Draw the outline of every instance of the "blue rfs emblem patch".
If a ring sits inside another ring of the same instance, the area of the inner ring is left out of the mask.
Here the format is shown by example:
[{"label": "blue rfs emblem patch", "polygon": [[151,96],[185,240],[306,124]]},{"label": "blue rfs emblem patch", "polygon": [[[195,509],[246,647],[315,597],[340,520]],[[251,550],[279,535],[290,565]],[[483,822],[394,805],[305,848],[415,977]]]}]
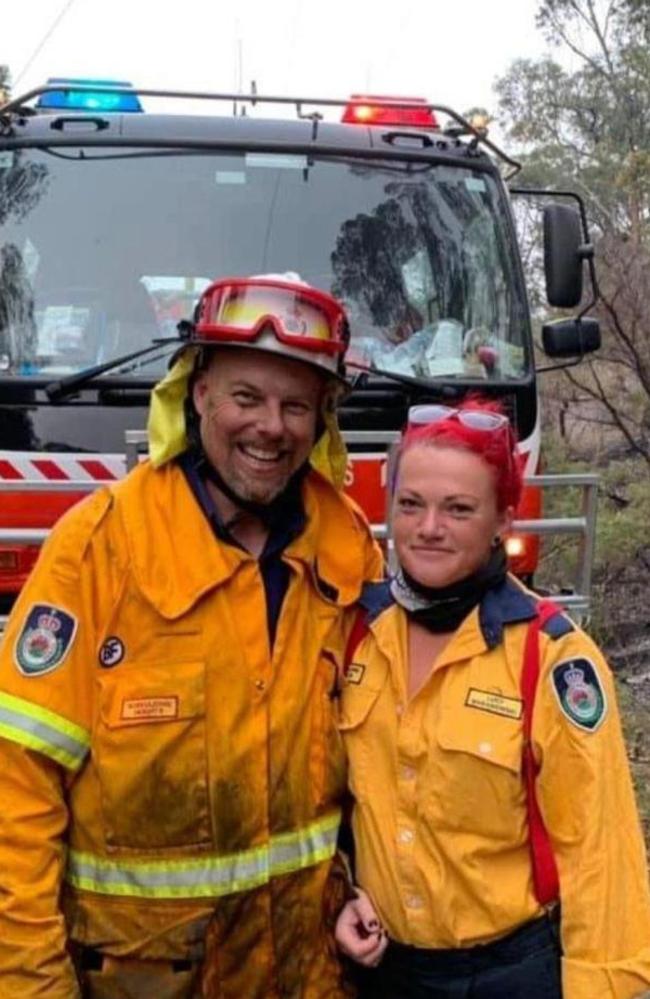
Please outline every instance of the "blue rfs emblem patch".
[{"label": "blue rfs emblem patch", "polygon": [[594,664],[586,658],[575,658],[561,663],[554,667],[552,674],[552,683],[562,711],[573,724],[587,731],[593,731],[597,729],[605,717],[607,710],[606,696]]},{"label": "blue rfs emblem patch", "polygon": [[76,618],[64,610],[48,605],[36,604],[30,609],[15,647],[15,662],[20,672],[26,676],[40,676],[57,668],[63,661],[73,641],[77,626]]}]

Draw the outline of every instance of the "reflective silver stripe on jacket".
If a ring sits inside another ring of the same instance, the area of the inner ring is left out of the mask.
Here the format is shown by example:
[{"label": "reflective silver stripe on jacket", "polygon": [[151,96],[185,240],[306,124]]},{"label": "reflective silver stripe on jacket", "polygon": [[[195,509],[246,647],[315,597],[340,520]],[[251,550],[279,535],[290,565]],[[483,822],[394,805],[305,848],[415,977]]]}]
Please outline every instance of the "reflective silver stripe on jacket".
[{"label": "reflective silver stripe on jacket", "polygon": [[76,850],[69,850],[66,881],[75,888],[107,895],[150,898],[182,898],[217,897],[258,887],[267,883],[273,877],[315,865],[332,857],[335,851],[340,815],[338,811],[296,831],[272,837],[267,844],[227,856],[209,855],[186,860],[138,861],[123,859],[115,861]]},{"label": "reflective silver stripe on jacket", "polygon": [[24,746],[42,753],[71,770],[75,770],[79,768],[87,756],[90,742],[90,735],[88,731],[51,711],[16,696],[0,692],[0,736]]}]

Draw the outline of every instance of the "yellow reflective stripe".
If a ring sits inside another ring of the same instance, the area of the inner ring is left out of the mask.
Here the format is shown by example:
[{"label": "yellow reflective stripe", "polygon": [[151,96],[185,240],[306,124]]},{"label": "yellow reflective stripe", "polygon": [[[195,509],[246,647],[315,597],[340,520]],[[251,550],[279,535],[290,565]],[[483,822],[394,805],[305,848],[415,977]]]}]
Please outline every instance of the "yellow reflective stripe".
[{"label": "yellow reflective stripe", "polygon": [[90,732],[55,713],[16,696],[0,692],[0,736],[44,754],[71,770],[75,770],[79,768],[87,755],[90,743]]},{"label": "yellow reflective stripe", "polygon": [[69,850],[66,881],[76,888],[105,895],[164,899],[217,897],[259,887],[269,882],[270,878],[309,867],[329,859],[334,855],[341,813],[336,812],[295,832],[273,836],[266,845],[224,856],[208,856],[186,860],[162,861],[113,861],[89,853]]}]

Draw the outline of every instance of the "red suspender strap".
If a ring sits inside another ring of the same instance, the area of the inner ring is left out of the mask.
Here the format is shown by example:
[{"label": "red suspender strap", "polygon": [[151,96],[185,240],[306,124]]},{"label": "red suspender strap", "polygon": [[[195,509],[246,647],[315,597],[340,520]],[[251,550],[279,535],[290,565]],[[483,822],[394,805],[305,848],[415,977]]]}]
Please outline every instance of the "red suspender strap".
[{"label": "red suspender strap", "polygon": [[535,787],[536,778],[539,768],[533,754],[531,734],[535,697],[540,670],[539,631],[549,619],[562,610],[550,601],[541,600],[537,606],[537,615],[530,623],[527,632],[521,681],[521,690],[523,705],[524,744],[522,762],[522,768],[525,787],[529,830],[529,837],[535,896],[542,906],[547,906],[559,899],[559,879],[551,844],[538,805]]}]

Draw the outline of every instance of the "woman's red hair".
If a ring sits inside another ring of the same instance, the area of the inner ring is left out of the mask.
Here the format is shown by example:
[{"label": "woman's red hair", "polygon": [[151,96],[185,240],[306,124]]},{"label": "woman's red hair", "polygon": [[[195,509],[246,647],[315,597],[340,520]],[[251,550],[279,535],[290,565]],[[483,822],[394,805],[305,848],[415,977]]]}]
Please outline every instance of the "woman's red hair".
[{"label": "woman's red hair", "polygon": [[[516,450],[516,439],[510,422],[494,430],[482,430],[474,429],[461,422],[454,414],[433,423],[409,426],[404,432],[397,453],[396,472],[402,455],[413,447],[420,445],[450,448],[469,451],[479,456],[494,470],[497,506],[500,513],[509,507],[517,508],[523,487],[523,480],[520,462]],[[506,415],[500,403],[474,394],[451,408],[459,410],[471,410]]]}]

